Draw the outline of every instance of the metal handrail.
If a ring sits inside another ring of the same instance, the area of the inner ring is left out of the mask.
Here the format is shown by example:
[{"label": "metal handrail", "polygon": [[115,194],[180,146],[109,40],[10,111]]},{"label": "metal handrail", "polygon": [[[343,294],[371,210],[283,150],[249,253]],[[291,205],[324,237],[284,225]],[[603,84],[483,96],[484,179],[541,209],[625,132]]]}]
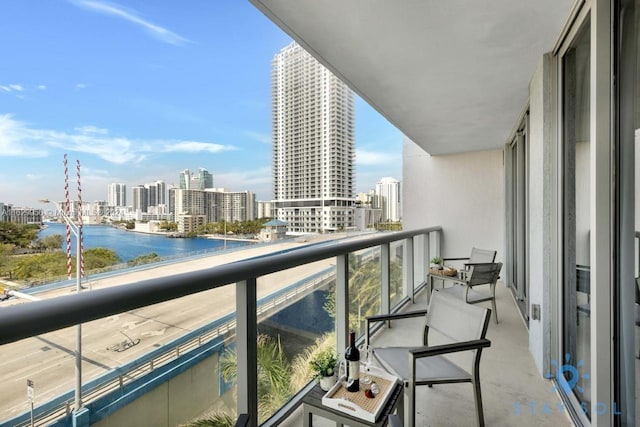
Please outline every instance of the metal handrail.
[{"label": "metal handrail", "polygon": [[159,303],[234,283],[251,279],[332,257],[433,232],[441,232],[442,228],[438,226],[414,230],[375,234],[320,243],[294,250],[290,250],[233,262],[201,270],[141,281],[133,284],[101,289],[13,306],[0,308],[0,345],[12,342],[135,309]]}]

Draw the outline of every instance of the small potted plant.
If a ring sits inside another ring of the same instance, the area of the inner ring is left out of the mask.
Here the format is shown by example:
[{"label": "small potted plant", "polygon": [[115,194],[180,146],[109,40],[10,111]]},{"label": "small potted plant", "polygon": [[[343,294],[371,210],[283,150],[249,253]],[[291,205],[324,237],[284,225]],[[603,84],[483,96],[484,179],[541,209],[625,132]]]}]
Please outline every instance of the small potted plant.
[{"label": "small potted plant", "polygon": [[430,261],[433,266],[432,268],[439,270],[443,269],[442,263],[443,265],[443,259],[439,256],[434,256]]},{"label": "small potted plant", "polygon": [[319,380],[322,390],[328,391],[336,382],[335,369],[338,361],[337,356],[334,350],[329,348],[317,352],[310,360],[309,363],[312,370],[315,374],[315,377]]}]

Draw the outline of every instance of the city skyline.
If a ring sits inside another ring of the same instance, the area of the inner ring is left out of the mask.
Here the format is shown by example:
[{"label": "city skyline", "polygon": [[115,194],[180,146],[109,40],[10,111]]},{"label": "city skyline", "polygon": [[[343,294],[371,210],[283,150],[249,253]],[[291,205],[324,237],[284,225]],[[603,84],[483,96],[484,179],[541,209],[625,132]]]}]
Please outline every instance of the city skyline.
[{"label": "city skyline", "polygon": [[[5,45],[6,61],[0,81],[0,200],[18,206],[42,207],[37,200],[64,198],[63,153],[68,153],[70,161],[80,160],[84,201],[105,200],[105,186],[118,181],[131,186],[159,180],[178,186],[176,171],[183,164],[207,168],[216,178],[216,187],[254,191],[259,200],[273,199],[271,156],[271,59],[292,40],[245,1],[200,2],[188,10],[169,3],[139,3],[126,7],[107,2],[83,0],[49,3],[26,0],[5,2],[0,20],[0,37],[14,42]],[[379,176],[400,176],[402,135],[361,99],[355,98],[355,192],[372,189]]]}]

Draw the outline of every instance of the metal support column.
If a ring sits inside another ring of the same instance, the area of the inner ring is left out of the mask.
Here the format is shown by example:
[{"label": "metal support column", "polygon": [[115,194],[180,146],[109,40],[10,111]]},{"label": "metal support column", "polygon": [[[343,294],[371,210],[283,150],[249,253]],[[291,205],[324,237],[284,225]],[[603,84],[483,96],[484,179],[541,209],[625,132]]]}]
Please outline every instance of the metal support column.
[{"label": "metal support column", "polygon": [[237,413],[245,413],[250,415],[249,425],[253,427],[258,425],[258,414],[257,401],[258,397],[257,384],[257,318],[256,277],[236,283],[236,323],[237,373]]},{"label": "metal support column", "polygon": [[380,245],[381,251],[380,261],[381,265],[381,314],[386,314],[390,313],[390,243]]},{"label": "metal support column", "polygon": [[343,357],[348,342],[349,324],[349,269],[348,260],[349,254],[344,254],[336,257],[336,279],[335,302],[335,313],[336,317],[335,321],[337,349],[339,353],[339,357]]},{"label": "metal support column", "polygon": [[411,298],[411,301],[414,302],[414,255],[414,246],[413,237],[405,239],[403,246],[403,256],[404,260],[403,265],[403,296]]}]

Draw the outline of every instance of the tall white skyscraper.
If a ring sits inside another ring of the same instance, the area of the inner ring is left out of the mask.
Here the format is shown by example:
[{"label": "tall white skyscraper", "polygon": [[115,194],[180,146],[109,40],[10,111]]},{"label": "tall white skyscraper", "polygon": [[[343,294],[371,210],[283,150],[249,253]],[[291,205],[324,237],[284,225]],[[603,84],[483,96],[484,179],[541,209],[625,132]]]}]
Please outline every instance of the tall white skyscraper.
[{"label": "tall white skyscraper", "polygon": [[107,202],[109,206],[124,207],[126,206],[126,185],[122,183],[112,183],[108,185],[108,195]]},{"label": "tall white skyscraper", "polygon": [[382,205],[382,221],[391,221],[396,222],[400,221],[401,216],[400,193],[400,182],[392,177],[385,177],[380,179],[376,184],[375,194],[380,196]]},{"label": "tall white skyscraper", "polygon": [[296,233],[322,232],[354,228],[354,201],[353,197],[354,175],[354,97],[350,89],[302,48],[294,42],[277,53],[272,62],[272,112],[274,200],[277,211],[277,218],[288,223],[288,231]]}]

